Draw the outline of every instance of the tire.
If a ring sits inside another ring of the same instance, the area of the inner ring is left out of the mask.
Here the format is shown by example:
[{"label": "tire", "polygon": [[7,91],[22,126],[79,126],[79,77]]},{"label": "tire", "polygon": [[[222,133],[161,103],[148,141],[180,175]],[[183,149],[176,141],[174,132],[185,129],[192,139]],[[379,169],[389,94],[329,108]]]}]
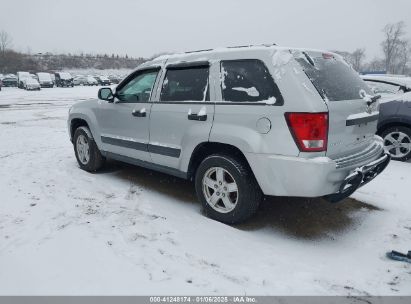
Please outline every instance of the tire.
[{"label": "tire", "polygon": [[[262,197],[262,192],[258,185],[252,172],[244,162],[238,158],[226,155],[218,154],[214,154],[204,159],[197,169],[195,177],[195,187],[198,198],[202,204],[205,214],[212,219],[228,224],[233,224],[242,222],[251,217],[257,210]],[[217,202],[213,206],[208,202],[207,198],[211,201]],[[217,171],[223,169],[220,173],[220,179],[217,175]],[[226,206],[228,199],[231,203]],[[237,191],[229,191],[233,190],[237,187]],[[205,180],[208,180],[206,185]]]},{"label": "tire", "polygon": [[[96,144],[88,127],[80,126],[82,127],[77,128],[74,134],[73,140],[73,144],[76,158],[80,168],[86,171],[91,172],[95,172],[99,170],[103,165],[105,160],[98,148]],[[88,147],[88,153],[87,150],[87,145]]]},{"label": "tire", "polygon": [[386,129],[381,133],[381,137],[383,138],[385,150],[390,153],[392,160],[405,161],[411,158],[411,128],[400,126],[393,126],[395,127],[390,127]]}]

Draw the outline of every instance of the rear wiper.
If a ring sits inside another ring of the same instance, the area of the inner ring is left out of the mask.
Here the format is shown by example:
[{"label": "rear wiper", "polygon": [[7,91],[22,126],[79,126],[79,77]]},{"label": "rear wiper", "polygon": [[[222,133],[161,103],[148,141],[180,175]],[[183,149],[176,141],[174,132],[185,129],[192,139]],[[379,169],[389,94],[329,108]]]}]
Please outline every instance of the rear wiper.
[{"label": "rear wiper", "polygon": [[302,52],[304,55],[307,61],[314,67],[315,67],[315,64],[313,60],[306,52]]},{"label": "rear wiper", "polygon": [[367,101],[367,106],[370,106],[381,98],[381,95],[376,95],[372,97],[371,96],[369,101]]}]

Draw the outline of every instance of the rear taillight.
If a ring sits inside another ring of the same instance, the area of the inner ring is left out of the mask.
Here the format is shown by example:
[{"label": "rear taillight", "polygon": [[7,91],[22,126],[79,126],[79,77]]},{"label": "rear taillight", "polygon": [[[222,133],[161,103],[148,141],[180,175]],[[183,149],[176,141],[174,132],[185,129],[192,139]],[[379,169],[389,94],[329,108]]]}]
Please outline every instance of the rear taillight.
[{"label": "rear taillight", "polygon": [[286,113],[285,116],[290,130],[297,145],[302,152],[313,152],[326,151],[327,147],[328,129],[328,113]]}]

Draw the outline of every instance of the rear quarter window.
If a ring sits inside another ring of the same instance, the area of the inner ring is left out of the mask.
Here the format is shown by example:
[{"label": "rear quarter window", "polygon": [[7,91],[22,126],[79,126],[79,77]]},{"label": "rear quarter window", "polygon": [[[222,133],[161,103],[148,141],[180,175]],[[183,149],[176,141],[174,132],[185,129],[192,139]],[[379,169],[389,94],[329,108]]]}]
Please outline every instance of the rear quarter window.
[{"label": "rear quarter window", "polygon": [[310,55],[306,53],[298,54],[295,59],[301,66],[308,77],[324,100],[329,101],[358,100],[357,99],[362,99],[361,92],[371,95],[373,94],[367,85],[351,67],[341,59],[335,57],[329,54],[322,54],[322,56],[318,56]]},{"label": "rear quarter window", "polygon": [[265,102],[269,104],[282,105],[283,103],[283,99],[277,86],[265,65],[262,61],[255,59],[249,59],[245,60],[237,60],[221,61],[221,82],[222,96],[224,101],[239,102]]}]

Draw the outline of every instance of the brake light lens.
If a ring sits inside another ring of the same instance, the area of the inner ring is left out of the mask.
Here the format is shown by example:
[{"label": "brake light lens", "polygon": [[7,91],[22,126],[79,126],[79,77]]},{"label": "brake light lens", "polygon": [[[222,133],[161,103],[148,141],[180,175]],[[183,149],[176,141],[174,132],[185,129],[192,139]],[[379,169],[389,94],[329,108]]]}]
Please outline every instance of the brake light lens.
[{"label": "brake light lens", "polygon": [[302,152],[319,152],[327,150],[328,128],[328,113],[286,113],[285,115],[289,128],[298,147]]},{"label": "brake light lens", "polygon": [[334,58],[333,54],[327,53],[323,53],[322,55],[323,59],[333,59]]}]

